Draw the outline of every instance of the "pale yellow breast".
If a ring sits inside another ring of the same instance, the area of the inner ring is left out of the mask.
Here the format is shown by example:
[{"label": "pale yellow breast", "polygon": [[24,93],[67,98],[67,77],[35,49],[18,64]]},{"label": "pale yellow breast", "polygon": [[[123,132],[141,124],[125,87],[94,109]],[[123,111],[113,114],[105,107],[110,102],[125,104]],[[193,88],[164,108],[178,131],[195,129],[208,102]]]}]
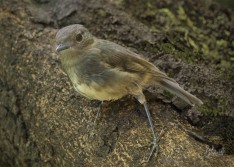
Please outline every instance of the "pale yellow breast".
[{"label": "pale yellow breast", "polygon": [[99,89],[98,85],[93,85],[96,83],[93,83],[89,85],[89,86],[85,84],[73,84],[76,91],[82,95],[90,99],[94,99],[102,101],[109,100],[116,100],[122,97],[127,94],[128,94],[127,90],[125,91],[121,91],[115,90],[112,88],[104,88],[100,87]]},{"label": "pale yellow breast", "polygon": [[115,72],[113,76],[113,80],[116,81],[109,84],[100,85],[94,81],[89,81],[90,83],[80,81],[80,79],[73,70],[75,69],[69,69],[72,70],[68,73],[71,80],[76,91],[80,94],[90,99],[94,99],[102,101],[109,100],[115,100],[119,99],[128,94],[132,94],[136,91],[138,92],[140,88],[136,85],[141,85],[140,82],[144,82],[144,78],[139,79],[139,77],[136,81],[136,76],[133,74],[127,72],[121,71],[115,68],[116,69],[110,69]]}]

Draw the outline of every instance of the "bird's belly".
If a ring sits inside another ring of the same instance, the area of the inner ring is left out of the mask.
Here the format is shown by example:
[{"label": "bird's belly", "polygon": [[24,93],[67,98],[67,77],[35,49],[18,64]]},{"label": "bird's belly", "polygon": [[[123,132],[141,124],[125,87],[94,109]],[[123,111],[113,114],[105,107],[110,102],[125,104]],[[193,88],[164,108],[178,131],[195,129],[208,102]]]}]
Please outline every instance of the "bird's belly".
[{"label": "bird's belly", "polygon": [[113,88],[107,87],[103,87],[95,85],[79,84],[73,84],[76,91],[82,95],[90,99],[94,99],[102,101],[109,100],[116,100],[128,94],[127,90],[121,90],[123,91]]}]

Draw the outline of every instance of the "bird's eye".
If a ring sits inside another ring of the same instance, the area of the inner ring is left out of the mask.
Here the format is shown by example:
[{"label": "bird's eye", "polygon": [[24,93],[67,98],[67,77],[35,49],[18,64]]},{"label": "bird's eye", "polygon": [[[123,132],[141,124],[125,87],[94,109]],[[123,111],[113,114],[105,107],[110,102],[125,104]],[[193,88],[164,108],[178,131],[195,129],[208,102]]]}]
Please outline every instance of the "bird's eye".
[{"label": "bird's eye", "polygon": [[84,37],[80,34],[77,34],[76,37],[76,41],[81,42],[83,38]]}]

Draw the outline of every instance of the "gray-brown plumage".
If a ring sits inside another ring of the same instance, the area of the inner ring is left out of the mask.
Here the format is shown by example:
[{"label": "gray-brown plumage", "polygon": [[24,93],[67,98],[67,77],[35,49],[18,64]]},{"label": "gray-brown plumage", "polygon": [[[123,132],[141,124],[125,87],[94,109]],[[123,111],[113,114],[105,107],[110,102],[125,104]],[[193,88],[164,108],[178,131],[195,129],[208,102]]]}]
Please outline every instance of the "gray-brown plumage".
[{"label": "gray-brown plumage", "polygon": [[154,138],[153,143],[153,147],[149,157],[150,158],[155,148],[157,149],[156,135],[154,131],[150,115],[148,109],[145,97],[142,90],[150,85],[158,85],[179,97],[191,105],[198,105],[202,104],[202,101],[181,88],[176,81],[170,78],[151,63],[145,60],[135,53],[115,43],[109,41],[96,38],[83,26],[78,24],[74,24],[63,28],[59,30],[56,36],[56,40],[57,46],[56,50],[60,55],[59,57],[64,70],[68,75],[76,91],[82,95],[90,99],[94,99],[102,101],[109,100],[116,100],[126,95],[130,94],[137,98],[140,103],[144,105],[150,124]]}]

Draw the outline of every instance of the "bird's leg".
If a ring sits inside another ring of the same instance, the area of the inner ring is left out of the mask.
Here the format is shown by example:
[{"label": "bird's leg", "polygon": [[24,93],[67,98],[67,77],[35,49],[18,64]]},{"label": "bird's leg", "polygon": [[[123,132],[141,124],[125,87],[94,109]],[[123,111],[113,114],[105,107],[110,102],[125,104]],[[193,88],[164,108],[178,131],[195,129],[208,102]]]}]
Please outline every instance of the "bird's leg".
[{"label": "bird's leg", "polygon": [[142,91],[139,88],[139,92],[135,93],[134,95],[140,103],[144,105],[144,108],[147,115],[151,130],[152,130],[153,139],[152,143],[153,145],[151,149],[150,154],[147,160],[147,162],[149,161],[153,154],[156,149],[156,157],[158,153],[158,150],[157,138],[153,125],[152,121],[148,107],[145,97]]},{"label": "bird's leg", "polygon": [[94,124],[95,126],[96,124],[97,118],[99,117],[100,113],[103,103],[103,101],[101,101],[100,106],[99,104],[98,110],[95,117]]},{"label": "bird's leg", "polygon": [[153,144],[152,148],[151,149],[150,154],[147,160],[148,161],[149,161],[153,154],[156,149],[156,157],[158,153],[158,152],[157,136],[156,135],[153,125],[149,110],[148,109],[147,103],[146,100],[143,104],[145,109],[145,111],[147,115],[151,130],[152,130],[153,140],[152,144]]}]

